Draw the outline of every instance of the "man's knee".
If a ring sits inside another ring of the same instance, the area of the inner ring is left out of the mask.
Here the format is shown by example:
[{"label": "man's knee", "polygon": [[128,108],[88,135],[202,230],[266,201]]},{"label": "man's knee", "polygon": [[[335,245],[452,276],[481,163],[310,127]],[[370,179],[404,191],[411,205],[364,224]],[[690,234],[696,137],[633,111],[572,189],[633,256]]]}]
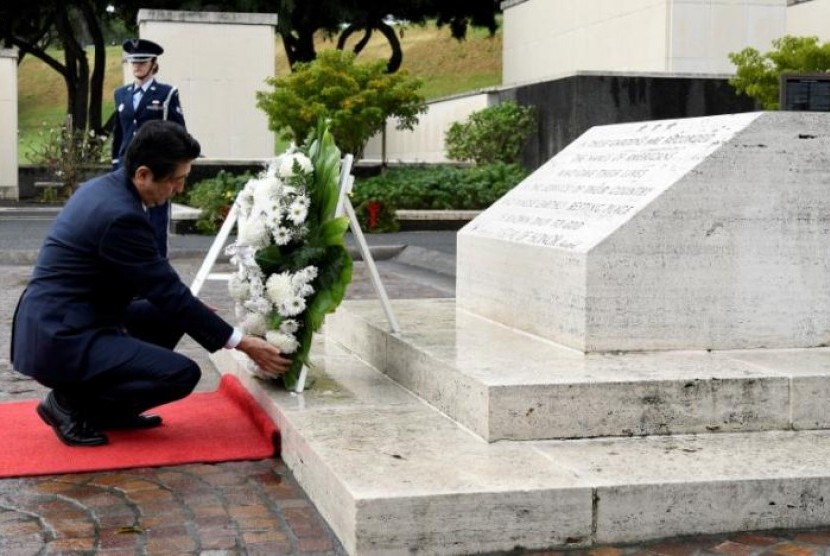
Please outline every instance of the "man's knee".
[{"label": "man's knee", "polygon": [[201,377],[201,371],[199,366],[192,360],[186,359],[178,369],[173,369],[167,376],[166,382],[178,386],[186,394],[192,391],[198,383]]}]

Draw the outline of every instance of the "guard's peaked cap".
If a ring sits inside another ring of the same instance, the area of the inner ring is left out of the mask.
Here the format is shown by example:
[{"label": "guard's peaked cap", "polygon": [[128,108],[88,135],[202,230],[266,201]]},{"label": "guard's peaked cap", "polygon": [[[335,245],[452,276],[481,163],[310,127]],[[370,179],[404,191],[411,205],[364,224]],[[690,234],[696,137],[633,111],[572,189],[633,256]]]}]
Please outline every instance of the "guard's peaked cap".
[{"label": "guard's peaked cap", "polygon": [[127,39],[122,46],[126,60],[135,61],[144,60],[156,57],[162,54],[164,50],[160,45],[152,41],[144,39]]}]

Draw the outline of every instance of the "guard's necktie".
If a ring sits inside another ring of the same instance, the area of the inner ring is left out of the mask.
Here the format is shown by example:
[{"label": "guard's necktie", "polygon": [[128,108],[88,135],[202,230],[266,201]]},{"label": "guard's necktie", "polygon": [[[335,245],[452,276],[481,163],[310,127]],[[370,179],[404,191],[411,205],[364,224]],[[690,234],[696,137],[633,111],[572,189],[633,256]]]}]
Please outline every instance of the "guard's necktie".
[{"label": "guard's necktie", "polygon": [[133,109],[136,110],[139,103],[143,94],[143,90],[141,87],[137,87],[133,92]]}]

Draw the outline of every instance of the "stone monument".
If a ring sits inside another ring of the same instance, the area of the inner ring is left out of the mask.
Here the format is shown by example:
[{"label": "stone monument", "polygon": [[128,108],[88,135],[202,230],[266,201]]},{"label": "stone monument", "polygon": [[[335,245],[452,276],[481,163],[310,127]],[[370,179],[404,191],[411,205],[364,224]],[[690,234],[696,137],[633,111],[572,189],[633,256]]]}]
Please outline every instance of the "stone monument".
[{"label": "stone monument", "polygon": [[270,390],[231,362],[217,364],[240,377],[280,425],[281,456],[351,554],[463,554],[530,549],[571,548],[693,534],[830,525],[830,347],[820,347],[828,334],[830,219],[828,210],[830,119],[829,113],[777,112],[613,125],[591,129],[459,232],[456,298],[392,299],[400,330],[392,330],[377,299],[348,299],[326,320],[324,340],[312,356],[320,384],[300,395]]},{"label": "stone monument", "polygon": [[457,307],[585,352],[823,346],[830,342],[830,113],[757,112],[710,117],[633,123],[594,127],[568,146],[458,233]]}]

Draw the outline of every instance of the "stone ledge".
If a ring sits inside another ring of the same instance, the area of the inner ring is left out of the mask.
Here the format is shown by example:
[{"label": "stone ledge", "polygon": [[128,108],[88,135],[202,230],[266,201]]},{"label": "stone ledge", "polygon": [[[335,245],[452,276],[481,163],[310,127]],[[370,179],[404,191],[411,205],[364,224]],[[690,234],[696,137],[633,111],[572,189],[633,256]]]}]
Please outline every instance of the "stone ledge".
[{"label": "stone ledge", "polygon": [[311,353],[316,385],[297,396],[247,374],[232,350],[219,350],[211,358],[221,372],[235,374],[277,424],[281,434],[281,456],[351,555],[403,555],[415,552],[443,555],[509,551],[518,545],[526,549],[564,549],[612,543],[634,543],[687,534],[707,534],[779,528],[807,528],[830,524],[826,500],[830,495],[830,431],[786,431],[575,440],[486,443],[327,338],[319,335]]},{"label": "stone ledge", "polygon": [[395,211],[396,217],[400,220],[407,220],[420,221],[427,220],[446,221],[471,220],[483,212],[479,210],[414,210],[400,209]]},{"label": "stone ledge", "polygon": [[347,300],[326,320],[327,336],[486,440],[531,440],[617,436],[830,428],[830,417],[824,405],[830,392],[830,348],[817,348],[793,350],[734,350],[710,352],[703,350],[586,354],[460,310],[453,299],[395,300],[391,304],[401,328],[400,334],[390,334],[382,307],[376,300]]}]

